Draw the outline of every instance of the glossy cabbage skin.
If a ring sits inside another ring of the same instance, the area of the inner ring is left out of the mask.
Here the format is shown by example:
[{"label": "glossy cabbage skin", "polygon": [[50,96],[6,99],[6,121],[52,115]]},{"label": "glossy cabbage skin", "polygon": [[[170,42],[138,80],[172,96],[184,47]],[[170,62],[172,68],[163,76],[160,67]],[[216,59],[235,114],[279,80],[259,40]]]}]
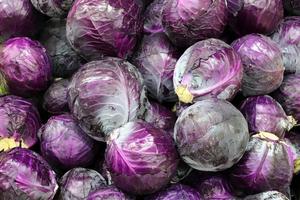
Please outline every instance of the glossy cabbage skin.
[{"label": "glossy cabbage skin", "polygon": [[56,176],[48,164],[44,160],[43,158],[36,153],[30,150],[21,148],[15,148],[7,152],[0,154],[0,190],[1,194],[0,199],[3,200],[21,200],[34,199],[52,200],[58,188],[56,180]]},{"label": "glossy cabbage skin", "polygon": [[240,55],[243,64],[244,70],[242,89],[243,94],[246,96],[264,95],[272,92],[278,88],[281,84],[283,79],[284,69],[283,61],[281,52],[277,44],[268,37],[258,34],[250,34],[238,39],[232,43],[232,46],[236,52]]},{"label": "glossy cabbage skin", "polygon": [[50,61],[45,48],[38,42],[26,37],[19,37],[10,39],[3,43],[0,49],[0,71],[5,75],[9,89],[10,93],[17,95],[24,96],[30,96],[46,89],[48,86],[51,79],[52,71]]},{"label": "glossy cabbage skin", "polygon": [[143,76],[145,83],[146,88],[149,93],[149,95],[160,102],[175,102],[177,99],[174,89],[173,84],[173,76],[174,70],[177,60],[179,57],[179,52],[175,48],[170,42],[163,32],[150,35],[145,35],[138,49],[135,53],[132,59],[133,64],[137,67]]},{"label": "glossy cabbage skin", "polygon": [[271,190],[275,190],[283,192],[288,188],[291,183],[292,177],[293,177],[294,163],[295,156],[292,149],[290,145],[273,134],[262,132],[262,133],[252,136],[245,153],[243,157],[239,162],[232,170],[230,176],[231,182],[233,187],[241,189],[251,194]]},{"label": "glossy cabbage skin", "polygon": [[102,60],[89,62],[85,65],[73,76],[69,87],[68,98],[69,106],[72,113],[78,121],[82,129],[96,140],[104,141],[106,136],[114,129],[117,128],[130,121],[136,120],[139,115],[141,103],[143,95],[142,78],[137,69],[127,61],[117,58],[111,58],[109,57]]},{"label": "glossy cabbage skin", "polygon": [[129,55],[135,46],[140,33],[142,32],[142,19],[141,14],[142,10],[142,6],[135,0],[77,0],[73,5],[68,15],[67,22],[67,38],[73,48],[88,60],[94,60],[103,56],[115,56],[125,58]]},{"label": "glossy cabbage skin", "polygon": [[51,165],[64,169],[71,169],[77,167],[86,167],[93,163],[96,153],[96,143],[89,136],[84,133],[75,120],[71,115],[67,114],[52,116],[45,125],[43,125],[39,131],[39,136],[41,152],[43,156]]},{"label": "glossy cabbage skin", "polygon": [[228,15],[225,0],[216,0],[212,1],[208,0],[166,0],[163,5],[162,18],[162,22],[164,29],[166,33],[175,45],[183,47],[187,47],[201,40],[209,38],[216,38],[220,37],[227,23],[227,17]]},{"label": "glossy cabbage skin", "polygon": [[113,186],[109,187],[105,187],[98,189],[95,191],[89,194],[87,200],[105,200],[109,199],[114,200],[129,200],[133,199],[131,198],[127,195],[117,188]]},{"label": "glossy cabbage skin", "polygon": [[71,7],[74,0],[31,0],[31,2],[36,9],[42,13],[50,17],[62,17],[62,18],[66,16],[68,12]]},{"label": "glossy cabbage skin", "polygon": [[89,194],[90,193],[106,185],[106,182],[102,175],[95,171],[90,169],[80,168],[73,168],[63,175],[61,179],[60,180],[60,192],[58,198],[60,200],[82,200],[87,198]]},{"label": "glossy cabbage skin", "polygon": [[[41,121],[39,113],[36,107],[29,101],[20,97],[10,95],[8,96],[0,97],[0,150],[7,150],[16,146],[20,146],[24,147],[29,148],[36,144],[38,140],[37,135],[39,129],[41,125]],[[5,140],[7,139],[13,139],[12,144]]]},{"label": "glossy cabbage skin", "polygon": [[179,160],[175,145],[172,139],[168,133],[160,129],[156,128],[152,125],[142,121],[137,121],[135,122],[130,122],[118,129],[115,129],[111,134],[108,140],[108,144],[105,155],[106,164],[112,175],[112,178],[115,185],[124,191],[132,194],[143,195],[152,193],[158,191],[168,184],[176,170]]},{"label": "glossy cabbage skin", "polygon": [[243,72],[242,65],[240,58],[231,47],[221,40],[215,39],[208,39],[199,42],[188,48],[180,58],[176,64],[175,68],[173,81],[176,93],[179,97],[179,100],[185,103],[191,103],[198,100],[214,97],[221,99],[229,100],[233,98],[238,91],[240,90]]},{"label": "glossy cabbage skin", "polygon": [[248,143],[249,137],[247,122],[241,113],[231,104],[225,100],[211,99],[207,99],[196,103],[186,109],[181,113],[176,122],[173,136],[182,159],[193,168],[202,171],[221,171],[231,167],[240,160],[246,149]]}]

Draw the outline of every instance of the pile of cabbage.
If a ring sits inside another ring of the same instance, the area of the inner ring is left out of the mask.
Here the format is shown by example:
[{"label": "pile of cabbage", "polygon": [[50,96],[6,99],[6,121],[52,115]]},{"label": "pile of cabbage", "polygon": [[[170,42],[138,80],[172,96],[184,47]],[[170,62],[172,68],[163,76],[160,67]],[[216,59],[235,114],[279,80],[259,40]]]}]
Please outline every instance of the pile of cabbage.
[{"label": "pile of cabbage", "polygon": [[0,200],[212,200],[275,200],[300,199],[300,81],[300,2],[292,0],[42,0],[0,0]]}]

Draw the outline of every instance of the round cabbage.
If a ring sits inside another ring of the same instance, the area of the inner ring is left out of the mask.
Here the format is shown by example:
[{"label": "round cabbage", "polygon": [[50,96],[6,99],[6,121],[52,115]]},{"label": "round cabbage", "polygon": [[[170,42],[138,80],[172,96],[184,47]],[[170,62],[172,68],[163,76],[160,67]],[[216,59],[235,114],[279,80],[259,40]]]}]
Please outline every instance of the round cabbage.
[{"label": "round cabbage", "polygon": [[87,200],[129,200],[133,199],[131,198],[115,187],[111,186],[112,187],[105,187],[98,189],[97,190],[93,192],[88,195]]},{"label": "round cabbage", "polygon": [[281,84],[283,79],[284,69],[283,61],[281,52],[277,44],[269,38],[265,36],[258,34],[251,34],[243,37],[233,42],[232,46],[240,56],[244,67],[244,71],[242,89],[244,95],[249,96],[269,94],[278,88]]},{"label": "round cabbage", "polygon": [[153,193],[161,189],[168,184],[176,170],[179,160],[175,145],[169,134],[161,129],[156,128],[151,124],[141,121],[134,122],[130,122],[112,132],[107,142],[107,147],[105,155],[107,165],[112,175],[112,178],[115,185],[124,191],[132,194],[143,195]]},{"label": "round cabbage", "polygon": [[74,0],[31,0],[31,2],[36,9],[42,13],[50,17],[65,17],[68,13],[68,12],[71,7]]},{"label": "round cabbage", "polygon": [[241,113],[231,104],[225,100],[211,99],[207,99],[196,103],[184,110],[177,119],[173,136],[182,159],[193,168],[202,171],[219,171],[227,169],[231,167],[240,160],[246,149],[248,143],[249,137],[247,122]]}]

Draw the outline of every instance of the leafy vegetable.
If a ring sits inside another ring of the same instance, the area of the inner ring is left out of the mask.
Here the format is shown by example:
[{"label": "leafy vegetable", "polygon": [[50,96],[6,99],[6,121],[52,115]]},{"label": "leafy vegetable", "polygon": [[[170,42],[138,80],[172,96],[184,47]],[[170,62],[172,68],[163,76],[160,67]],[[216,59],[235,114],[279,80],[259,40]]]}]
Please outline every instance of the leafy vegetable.
[{"label": "leafy vegetable", "polygon": [[174,135],[174,139],[176,143],[182,159],[193,168],[202,171],[219,171],[227,169],[231,167],[240,160],[246,149],[249,137],[247,122],[241,113],[232,105],[230,103],[223,100],[213,99],[207,99],[196,103],[184,110],[176,121]]},{"label": "leafy vegetable", "polygon": [[180,58],[176,64],[173,79],[175,90],[179,98],[179,100],[185,103],[191,103],[200,100],[213,97],[228,100],[232,99],[239,90],[241,86],[242,75],[243,73],[241,61],[239,57],[230,46],[221,40],[213,39],[208,39],[199,42],[188,48]]},{"label": "leafy vegetable", "polygon": [[283,194],[277,191],[266,191],[268,192],[263,192],[255,195],[251,195],[244,198],[243,200],[288,200],[288,198]]},{"label": "leafy vegetable", "polygon": [[232,46],[240,56],[244,67],[244,71],[242,89],[244,95],[246,96],[263,95],[272,92],[278,88],[281,84],[283,79],[284,69],[282,57],[281,52],[277,44],[269,38],[265,36],[258,34],[250,34],[238,39],[232,43]]},{"label": "leafy vegetable", "polygon": [[1,195],[0,199],[11,200],[22,200],[28,199],[37,200],[41,199],[46,200],[52,200],[58,188],[55,174],[41,156],[30,150],[21,148],[15,148],[11,150],[0,154],[0,189]]},{"label": "leafy vegetable", "polygon": [[115,185],[124,191],[132,194],[143,195],[153,193],[161,189],[168,184],[176,170],[179,159],[175,146],[170,135],[161,129],[156,128],[152,125],[142,121],[138,121],[134,122],[130,122],[112,132],[107,142],[108,144],[105,155],[108,168],[112,174],[112,178]]},{"label": "leafy vegetable", "polygon": [[117,58],[111,58],[109,57],[102,60],[90,62],[83,66],[73,77],[69,87],[68,99],[70,109],[84,131],[97,140],[104,141],[106,136],[114,129],[119,127],[128,122],[136,120],[139,114],[144,95],[142,92],[142,77],[136,68],[127,61]]},{"label": "leafy vegetable", "polygon": [[111,186],[112,187],[105,187],[98,189],[95,191],[89,194],[87,200],[109,200],[107,199],[116,200],[130,200],[131,198],[115,187]]},{"label": "leafy vegetable", "polygon": [[66,16],[68,12],[72,5],[73,1],[74,0],[31,0],[31,2],[36,9],[42,13],[48,16],[53,17],[62,17],[62,18]]},{"label": "leafy vegetable", "polygon": [[154,0],[147,8],[144,14],[144,32],[147,33],[154,33],[163,32],[162,19],[162,12],[164,0]]}]

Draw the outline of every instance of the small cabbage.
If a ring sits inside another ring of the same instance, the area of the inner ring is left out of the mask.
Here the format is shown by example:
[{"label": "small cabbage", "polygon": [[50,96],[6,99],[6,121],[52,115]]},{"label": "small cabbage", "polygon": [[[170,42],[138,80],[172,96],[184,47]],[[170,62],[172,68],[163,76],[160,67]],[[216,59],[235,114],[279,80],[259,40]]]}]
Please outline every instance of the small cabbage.
[{"label": "small cabbage", "polygon": [[253,136],[252,135],[250,142],[244,155],[237,165],[234,166],[232,170],[230,175],[231,183],[234,187],[234,188],[238,188],[248,192],[249,193],[255,193],[262,192],[270,190],[275,190],[283,192],[288,188],[291,183],[292,177],[293,177],[294,163],[295,156],[291,146],[283,140],[280,140],[276,135],[266,132],[262,132]]},{"label": "small cabbage", "polygon": [[28,200],[26,199],[35,200],[52,200],[58,188],[56,180],[56,175],[51,169],[49,165],[45,162],[43,158],[36,153],[30,150],[21,148],[15,148],[11,150],[0,154],[0,190],[1,194],[0,199],[3,200]]},{"label": "small cabbage", "polygon": [[276,135],[281,138],[284,137],[285,132],[286,132],[293,128],[296,124],[295,119],[291,116],[287,116],[285,112],[279,103],[269,96],[265,95],[266,96],[260,96],[250,97],[243,101],[240,109],[247,121],[250,133],[257,133],[261,131],[266,132],[272,133]]},{"label": "small cabbage", "polygon": [[20,146],[24,148],[29,148],[35,145],[38,141],[37,136],[38,131],[41,125],[40,115],[36,107],[29,101],[20,97],[14,96],[5,96],[0,98],[0,151],[5,150]]},{"label": "small cabbage", "polygon": [[292,74],[285,76],[282,84],[278,90],[274,93],[274,97],[282,106],[285,111],[288,115],[292,115],[297,121],[300,121],[300,89],[299,85],[300,79],[300,74]]},{"label": "small cabbage", "polygon": [[187,47],[201,40],[209,38],[215,38],[220,37],[227,23],[228,14],[226,6],[226,0],[166,0],[163,5],[162,18],[162,23],[165,31],[171,40],[175,45],[183,47]]},{"label": "small cabbage", "polygon": [[273,41],[275,41],[278,45],[281,51],[283,56],[283,60],[285,68],[285,72],[288,73],[296,73],[300,72],[300,56],[299,58],[300,50],[300,17],[294,16],[292,17],[286,17],[282,22],[276,31],[272,36]]},{"label": "small cabbage", "polygon": [[42,13],[50,17],[63,17],[67,16],[68,12],[71,7],[74,0],[31,0],[31,2],[36,9]]},{"label": "small cabbage", "polygon": [[268,192],[263,192],[258,194],[252,195],[246,196],[248,197],[243,198],[243,200],[289,200],[289,198],[288,198],[283,194],[277,191],[266,191]]},{"label": "small cabbage", "polygon": [[0,49],[0,70],[4,75],[8,84],[10,93],[17,95],[24,96],[30,96],[46,89],[51,79],[51,68],[50,61],[46,52],[46,49],[38,42],[25,37],[19,37],[10,39],[3,43]]},{"label": "small cabbage", "polygon": [[129,200],[133,199],[131,198],[127,195],[115,187],[111,186],[112,187],[104,187],[96,190],[88,195],[87,200]]},{"label": "small cabbage", "polygon": [[246,149],[248,143],[249,137],[247,122],[241,113],[231,104],[225,100],[211,99],[207,99],[194,104],[183,111],[177,120],[175,125],[174,136],[173,136],[182,159],[193,168],[202,171],[219,171],[227,169],[231,167],[240,160]]},{"label": "small cabbage", "polygon": [[138,121],[134,122],[130,122],[112,132],[107,142],[107,147],[105,156],[107,165],[112,175],[112,178],[115,185],[125,191],[132,194],[143,195],[153,193],[161,189],[168,184],[176,170],[179,160],[175,145],[170,135],[161,129],[156,128],[152,125],[142,121]]},{"label": "small cabbage", "polygon": [[270,34],[276,29],[280,22],[284,17],[284,12],[282,0],[241,0],[243,1],[237,0],[228,0],[229,2],[228,4],[230,13],[232,14],[230,17],[229,24],[235,32],[239,35],[244,35],[252,33]]},{"label": "small cabbage", "polygon": [[106,182],[102,175],[95,171],[90,169],[80,168],[74,168],[64,174],[60,181],[60,192],[58,198],[60,200],[86,200],[89,194],[90,193],[106,185]]},{"label": "small cabbage", "polygon": [[135,0],[77,0],[73,5],[67,17],[67,38],[73,48],[87,59],[92,60],[102,57],[103,55],[108,56],[117,56],[125,59],[131,52],[135,46],[139,35],[142,31],[142,19],[141,14],[142,10],[142,6]]},{"label": "small cabbage", "polygon": [[258,34],[251,34],[243,37],[233,42],[232,46],[240,56],[244,67],[244,71],[242,89],[244,95],[249,96],[269,94],[278,88],[281,84],[283,79],[284,69],[283,61],[281,52],[277,44],[269,38],[265,36]]},{"label": "small cabbage", "polygon": [[300,15],[300,1],[298,0],[285,0],[283,1],[284,5],[284,8],[291,14],[296,15]]},{"label": "small cabbage", "polygon": [[67,114],[52,116],[47,122],[46,124],[41,127],[38,134],[39,136],[41,152],[44,158],[51,164],[59,168],[66,169],[71,169],[77,167],[86,167],[93,163],[96,153],[96,143],[89,136],[84,133],[75,120],[71,115]]},{"label": "small cabbage", "polygon": [[68,100],[70,109],[75,117],[79,122],[81,128],[93,138],[100,141],[104,141],[106,136],[114,129],[119,127],[128,122],[136,120],[140,113],[140,108],[142,104],[143,95],[142,78],[137,69],[127,61],[117,58],[108,57],[102,60],[90,62],[83,66],[73,77],[69,87]]},{"label": "small cabbage", "polygon": [[163,32],[162,19],[162,12],[164,0],[154,0],[147,8],[144,14],[144,32],[152,34],[153,33]]},{"label": "small cabbage", "polygon": [[57,19],[53,18],[48,21],[42,31],[40,35],[39,39],[44,46],[46,48],[53,65],[53,75],[59,78],[63,77],[64,78],[69,77],[81,67],[86,61],[78,55],[72,48],[68,42],[66,36],[66,19]]},{"label": "small cabbage", "polygon": [[160,102],[166,101],[169,102],[175,102],[177,99],[174,89],[173,84],[173,76],[175,65],[179,56],[178,52],[163,33],[157,33],[150,35],[145,35],[141,43],[132,60],[133,64],[137,67],[143,76],[145,83],[146,88],[149,93],[149,95]]},{"label": "small cabbage", "polygon": [[206,39],[208,40],[201,41],[188,48],[180,58],[176,64],[173,79],[175,90],[179,98],[179,100],[185,103],[189,103],[208,98],[215,97],[220,99],[231,100],[240,89],[241,85],[243,71],[240,57],[236,53],[231,47],[224,42],[217,39]]},{"label": "small cabbage", "polygon": [[38,13],[34,8],[29,0],[0,0],[0,20],[1,24],[0,29],[0,43],[10,38],[20,36],[33,36],[39,29],[41,18]]}]

